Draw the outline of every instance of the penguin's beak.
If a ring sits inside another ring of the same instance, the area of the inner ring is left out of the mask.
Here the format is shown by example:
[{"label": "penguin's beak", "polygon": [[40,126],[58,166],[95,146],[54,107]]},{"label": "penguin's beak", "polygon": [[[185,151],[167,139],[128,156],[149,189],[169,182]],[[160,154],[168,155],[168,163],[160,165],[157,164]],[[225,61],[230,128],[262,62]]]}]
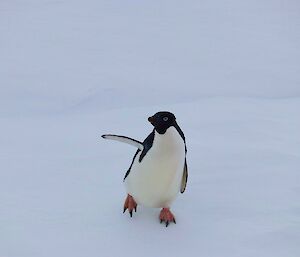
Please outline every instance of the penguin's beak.
[{"label": "penguin's beak", "polygon": [[153,126],[153,124],[155,120],[153,116],[152,116],[148,118],[148,120]]}]

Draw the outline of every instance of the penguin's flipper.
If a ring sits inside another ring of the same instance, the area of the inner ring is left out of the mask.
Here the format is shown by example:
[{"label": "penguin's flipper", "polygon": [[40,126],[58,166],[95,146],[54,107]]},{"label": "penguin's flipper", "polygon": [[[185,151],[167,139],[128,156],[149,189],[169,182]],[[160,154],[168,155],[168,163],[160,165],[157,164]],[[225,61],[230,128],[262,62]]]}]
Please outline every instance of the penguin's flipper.
[{"label": "penguin's flipper", "polygon": [[185,158],[185,161],[184,166],[182,179],[181,184],[180,192],[183,193],[185,191],[187,183],[188,175],[188,171],[187,162]]},{"label": "penguin's flipper", "polygon": [[101,138],[113,140],[129,144],[136,147],[141,150],[145,149],[144,148],[143,143],[131,138],[124,136],[118,135],[106,134],[101,136],[103,137]]}]

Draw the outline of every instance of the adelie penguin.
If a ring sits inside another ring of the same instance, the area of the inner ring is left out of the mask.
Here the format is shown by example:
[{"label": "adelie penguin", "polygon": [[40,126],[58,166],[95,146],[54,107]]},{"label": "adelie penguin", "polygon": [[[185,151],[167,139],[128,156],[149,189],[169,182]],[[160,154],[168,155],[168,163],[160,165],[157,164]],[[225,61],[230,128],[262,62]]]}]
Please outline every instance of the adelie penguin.
[{"label": "adelie penguin", "polygon": [[134,209],[136,212],[137,205],[140,205],[157,208],[162,208],[159,217],[161,223],[164,222],[167,226],[172,222],[176,223],[175,218],[170,209],[171,205],[179,192],[183,193],[186,187],[188,175],[188,171],[186,157],[187,149],[184,134],[178,125],[174,114],[167,112],[158,112],[147,120],[154,126],[153,130],[143,142],[124,136],[107,134],[101,137],[108,139],[115,140],[130,144],[138,148],[134,156],[130,166],[124,177],[124,181],[126,188],[128,194],[124,204],[124,212],[128,209],[131,217]]}]

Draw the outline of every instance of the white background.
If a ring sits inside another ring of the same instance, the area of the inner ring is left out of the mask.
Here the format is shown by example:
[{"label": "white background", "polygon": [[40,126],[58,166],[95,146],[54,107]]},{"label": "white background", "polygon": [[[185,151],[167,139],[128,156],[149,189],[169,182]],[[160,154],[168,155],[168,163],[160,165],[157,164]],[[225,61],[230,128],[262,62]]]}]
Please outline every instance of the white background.
[{"label": "white background", "polygon": [[[120,256],[296,257],[300,256],[300,117],[300,5],[298,1],[260,0],[149,1],[57,0],[1,0],[0,7],[0,257]],[[189,173],[187,192],[179,196],[172,209],[178,223],[165,228],[158,221],[159,210],[139,207],[132,220],[122,212],[125,193],[122,180],[136,149],[129,146],[101,140],[100,135],[107,132],[123,134],[142,141],[152,129],[146,118],[160,110],[173,111],[187,138]]]}]

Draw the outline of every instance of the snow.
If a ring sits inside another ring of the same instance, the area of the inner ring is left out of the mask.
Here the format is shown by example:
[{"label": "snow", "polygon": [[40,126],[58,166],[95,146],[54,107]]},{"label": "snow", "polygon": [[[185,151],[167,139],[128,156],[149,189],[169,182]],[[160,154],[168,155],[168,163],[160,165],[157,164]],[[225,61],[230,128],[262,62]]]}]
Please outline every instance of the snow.
[{"label": "snow", "polygon": [[[300,32],[299,3],[295,1],[264,0],[258,1],[219,0],[209,1],[104,1],[2,0],[0,4],[0,125],[0,257],[97,256],[133,256],[288,257],[300,257],[300,185],[300,118]],[[189,179],[186,192],[178,197],[172,208],[178,223],[167,228],[158,223],[159,210],[139,207],[133,218],[122,212],[125,191],[122,180],[135,151],[134,147],[115,142],[104,141],[100,136],[105,133],[116,133],[143,140],[152,129],[146,117],[160,110],[173,111],[186,136],[188,149]]]}]

